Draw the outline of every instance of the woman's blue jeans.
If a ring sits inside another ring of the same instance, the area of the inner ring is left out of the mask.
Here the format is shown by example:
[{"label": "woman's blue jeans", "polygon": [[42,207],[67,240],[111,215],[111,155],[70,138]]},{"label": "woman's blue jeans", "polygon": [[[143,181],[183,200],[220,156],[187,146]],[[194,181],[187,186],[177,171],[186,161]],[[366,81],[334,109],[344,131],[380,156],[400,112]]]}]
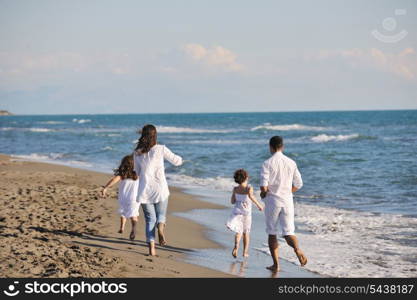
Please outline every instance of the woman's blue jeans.
[{"label": "woman's blue jeans", "polygon": [[147,204],[141,204],[142,210],[143,210],[146,224],[146,239],[147,243],[155,241],[155,236],[156,226],[160,223],[166,223],[166,217],[168,202],[168,198],[167,200],[161,201],[157,203]]}]

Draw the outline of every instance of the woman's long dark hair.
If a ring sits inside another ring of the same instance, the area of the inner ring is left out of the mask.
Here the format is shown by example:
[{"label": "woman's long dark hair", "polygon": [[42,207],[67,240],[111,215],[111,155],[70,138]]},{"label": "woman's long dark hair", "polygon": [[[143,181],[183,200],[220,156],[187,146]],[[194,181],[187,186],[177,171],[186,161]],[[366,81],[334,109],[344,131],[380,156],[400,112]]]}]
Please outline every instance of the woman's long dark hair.
[{"label": "woman's long dark hair", "polygon": [[148,124],[143,127],[141,131],[141,137],[140,137],[136,147],[136,150],[140,150],[140,153],[145,153],[149,152],[152,147],[157,144],[157,131],[155,126],[150,124]]},{"label": "woman's long dark hair", "polygon": [[118,168],[114,170],[114,175],[117,176],[121,176],[123,180],[124,179],[131,179],[136,180],[139,178],[134,170],[134,166],[133,155],[127,155],[122,159],[120,164]]}]

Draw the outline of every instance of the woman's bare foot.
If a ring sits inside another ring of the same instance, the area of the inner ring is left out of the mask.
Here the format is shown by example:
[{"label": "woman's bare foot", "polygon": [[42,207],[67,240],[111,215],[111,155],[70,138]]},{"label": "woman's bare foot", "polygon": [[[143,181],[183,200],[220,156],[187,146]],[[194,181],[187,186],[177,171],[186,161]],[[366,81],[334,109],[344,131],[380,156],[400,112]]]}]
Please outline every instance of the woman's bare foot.
[{"label": "woman's bare foot", "polygon": [[124,231],[121,227],[118,232],[118,233],[122,234]]},{"label": "woman's bare foot", "polygon": [[237,258],[238,251],[239,250],[235,247],[232,252],[232,256],[235,258]]},{"label": "woman's bare foot", "polygon": [[162,246],[168,245],[167,244],[164,232],[165,226],[165,224],[163,223],[159,223],[158,226],[158,230],[159,244]]},{"label": "woman's bare foot", "polygon": [[153,241],[149,243],[149,254],[150,256],[154,256],[156,255],[155,244]]},{"label": "woman's bare foot", "polygon": [[244,252],[243,257],[247,258],[248,256],[249,258],[249,253],[248,252]]},{"label": "woman's bare foot", "polygon": [[308,260],[307,259],[307,258],[303,252],[299,249],[297,250],[295,250],[295,254],[296,254],[301,265],[302,266],[306,265]]},{"label": "woman's bare foot", "polygon": [[274,265],[276,264],[272,265],[268,267],[265,268],[275,273],[279,271],[280,270],[278,265]]}]

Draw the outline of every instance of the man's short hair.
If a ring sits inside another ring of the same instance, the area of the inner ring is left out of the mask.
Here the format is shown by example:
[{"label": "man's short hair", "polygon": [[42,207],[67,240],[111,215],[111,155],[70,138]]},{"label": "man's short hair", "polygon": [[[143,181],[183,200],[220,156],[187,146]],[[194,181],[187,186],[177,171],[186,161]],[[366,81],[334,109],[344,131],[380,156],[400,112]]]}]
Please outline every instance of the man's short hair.
[{"label": "man's short hair", "polygon": [[276,151],[283,147],[283,138],[280,136],[274,136],[270,139],[269,143],[270,147]]}]

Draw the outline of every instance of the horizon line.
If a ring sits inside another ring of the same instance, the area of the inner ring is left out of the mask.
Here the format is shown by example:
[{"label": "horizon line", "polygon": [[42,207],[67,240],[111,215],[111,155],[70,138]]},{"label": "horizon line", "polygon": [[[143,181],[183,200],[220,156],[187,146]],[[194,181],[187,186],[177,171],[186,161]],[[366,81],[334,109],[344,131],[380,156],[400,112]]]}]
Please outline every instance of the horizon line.
[{"label": "horizon line", "polygon": [[61,113],[31,114],[24,114],[14,113],[4,108],[3,111],[7,111],[13,115],[2,115],[5,116],[49,116],[54,115],[58,116],[73,115],[158,115],[181,114],[230,114],[269,113],[309,113],[332,112],[361,112],[384,111],[412,111],[417,110],[417,108],[400,108],[398,109],[353,109],[343,110],[345,109],[337,110],[293,110],[271,111],[235,111],[213,112],[165,112],[157,113],[159,112],[136,113],[132,112],[120,113]]}]

